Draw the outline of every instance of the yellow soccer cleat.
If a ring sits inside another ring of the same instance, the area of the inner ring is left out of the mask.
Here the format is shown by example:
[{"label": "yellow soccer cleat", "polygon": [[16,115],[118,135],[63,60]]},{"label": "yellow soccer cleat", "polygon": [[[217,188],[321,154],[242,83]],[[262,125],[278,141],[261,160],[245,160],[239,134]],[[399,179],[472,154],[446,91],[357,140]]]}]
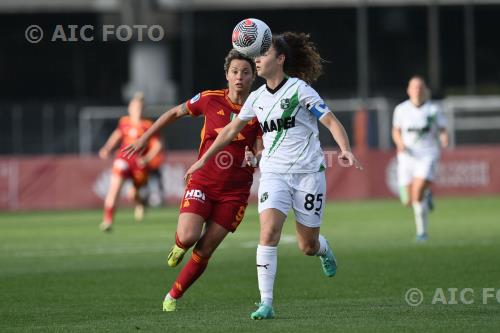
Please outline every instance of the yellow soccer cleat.
[{"label": "yellow soccer cleat", "polygon": [[163,303],[163,311],[167,312],[171,312],[176,311],[176,306],[177,300],[173,298],[167,296],[164,300]]},{"label": "yellow soccer cleat", "polygon": [[168,256],[167,261],[168,266],[172,267],[176,267],[182,260],[186,252],[187,251],[181,248],[176,245],[174,245],[171,250]]}]

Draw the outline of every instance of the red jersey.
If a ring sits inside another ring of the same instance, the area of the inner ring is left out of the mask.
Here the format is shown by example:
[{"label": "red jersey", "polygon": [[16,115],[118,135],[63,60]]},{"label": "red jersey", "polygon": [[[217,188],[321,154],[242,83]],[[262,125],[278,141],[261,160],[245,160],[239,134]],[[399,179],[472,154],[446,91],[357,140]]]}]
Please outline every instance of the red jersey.
[{"label": "red jersey", "polygon": [[[206,163],[203,168],[195,172],[191,177],[190,182],[198,183],[218,193],[224,194],[228,192],[249,193],[253,178],[254,168],[248,166],[244,163],[245,145],[251,150],[257,138],[263,135],[256,117],[247,124],[233,141],[220,152]],[[193,116],[204,115],[205,119],[202,131],[198,159],[208,150],[215,140],[218,134],[240,111],[241,105],[232,103],[227,95],[228,89],[223,90],[210,90],[201,92],[185,103],[188,111]]]},{"label": "red jersey", "polygon": [[[125,116],[119,119],[118,129],[122,136],[121,144],[118,150],[118,156],[121,156],[121,150],[130,144],[134,142],[148,130],[152,125],[152,121],[145,119],[141,119],[139,124],[134,124],[132,123],[129,116]],[[159,140],[158,136],[153,136],[149,141],[147,147],[142,155],[146,154],[151,145],[155,140]]]}]

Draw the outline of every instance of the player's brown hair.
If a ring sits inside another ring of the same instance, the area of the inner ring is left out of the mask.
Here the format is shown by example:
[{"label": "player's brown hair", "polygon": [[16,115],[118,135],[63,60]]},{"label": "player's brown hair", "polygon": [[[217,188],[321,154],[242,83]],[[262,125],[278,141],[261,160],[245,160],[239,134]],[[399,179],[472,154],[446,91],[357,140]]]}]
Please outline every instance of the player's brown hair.
[{"label": "player's brown hair", "polygon": [[228,73],[229,67],[231,63],[231,61],[236,59],[239,60],[243,60],[247,61],[250,65],[252,70],[252,74],[254,74],[255,76],[256,70],[256,66],[254,60],[242,54],[236,50],[235,49],[231,49],[225,58],[224,67],[224,68],[225,73]]},{"label": "player's brown hair", "polygon": [[314,42],[310,39],[310,35],[305,33],[285,32],[278,35],[273,35],[272,42],[278,56],[282,54],[285,56],[285,60],[283,69],[286,74],[290,76],[299,78],[310,84],[314,82],[322,75],[323,71],[322,60]]}]

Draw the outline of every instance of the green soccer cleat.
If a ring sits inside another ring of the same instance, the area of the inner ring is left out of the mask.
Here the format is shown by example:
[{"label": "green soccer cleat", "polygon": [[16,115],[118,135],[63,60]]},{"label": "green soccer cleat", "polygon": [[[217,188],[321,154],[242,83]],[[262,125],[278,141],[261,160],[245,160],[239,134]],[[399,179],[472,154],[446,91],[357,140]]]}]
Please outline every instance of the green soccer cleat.
[{"label": "green soccer cleat", "polygon": [[176,311],[176,308],[177,300],[173,298],[167,297],[166,297],[163,302],[163,311],[167,312],[171,312]]},{"label": "green soccer cleat", "polygon": [[331,277],[335,276],[337,269],[337,262],[335,257],[333,251],[328,242],[327,243],[328,247],[327,251],[324,255],[320,256],[319,257],[321,261],[324,274],[329,277]]},{"label": "green soccer cleat", "polygon": [[275,318],[275,314],[273,308],[270,306],[266,305],[262,303],[257,303],[255,304],[259,307],[258,308],[255,312],[251,313],[251,319],[256,320],[269,319],[273,319]]},{"label": "green soccer cleat", "polygon": [[181,248],[176,245],[174,245],[171,250],[168,256],[167,261],[168,266],[172,267],[176,267],[182,260],[186,252],[187,251]]}]

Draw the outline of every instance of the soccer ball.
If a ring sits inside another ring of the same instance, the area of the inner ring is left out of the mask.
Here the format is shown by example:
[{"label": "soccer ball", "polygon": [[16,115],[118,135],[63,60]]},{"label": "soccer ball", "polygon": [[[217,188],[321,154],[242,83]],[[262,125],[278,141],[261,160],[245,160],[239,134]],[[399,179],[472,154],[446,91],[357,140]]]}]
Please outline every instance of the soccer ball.
[{"label": "soccer ball", "polygon": [[232,37],[232,44],[234,49],[247,56],[252,58],[263,54],[270,48],[272,40],[272,34],[270,29],[267,24],[260,20],[253,18],[248,18],[238,23],[233,30]]}]

